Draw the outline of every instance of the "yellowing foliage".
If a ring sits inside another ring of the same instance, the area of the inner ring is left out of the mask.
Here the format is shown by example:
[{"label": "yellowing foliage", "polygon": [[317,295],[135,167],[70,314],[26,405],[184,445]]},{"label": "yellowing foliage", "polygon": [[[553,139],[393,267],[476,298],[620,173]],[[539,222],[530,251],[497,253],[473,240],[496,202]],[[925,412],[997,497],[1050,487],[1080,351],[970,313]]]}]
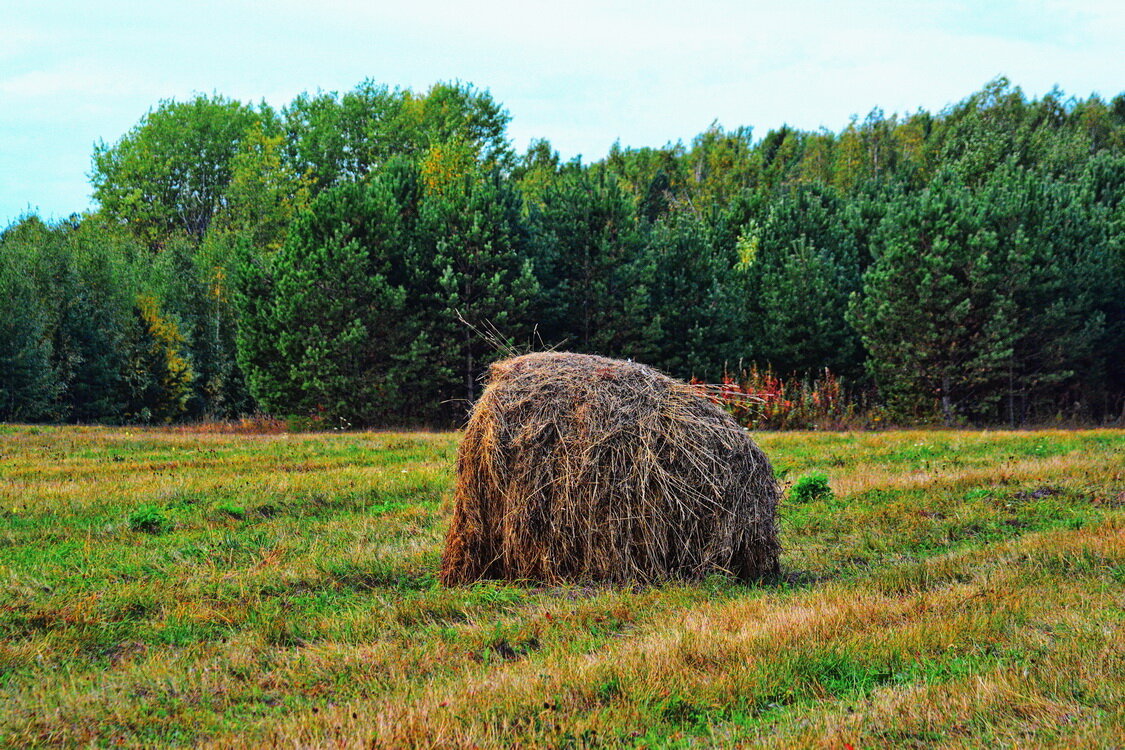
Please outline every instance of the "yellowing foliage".
[{"label": "yellowing foliage", "polygon": [[420,168],[423,185],[428,194],[447,195],[461,189],[466,175],[470,174],[474,166],[474,157],[472,152],[463,142],[456,141],[447,143],[437,143],[429,148],[421,161]]},{"label": "yellowing foliage", "polygon": [[184,411],[191,394],[190,386],[196,377],[190,362],[183,355],[184,339],[175,321],[161,314],[158,300],[150,295],[140,295],[137,299],[137,308],[144,323],[150,340],[149,354],[162,361],[163,366],[159,371],[159,383],[163,398],[156,413],[168,423]]}]

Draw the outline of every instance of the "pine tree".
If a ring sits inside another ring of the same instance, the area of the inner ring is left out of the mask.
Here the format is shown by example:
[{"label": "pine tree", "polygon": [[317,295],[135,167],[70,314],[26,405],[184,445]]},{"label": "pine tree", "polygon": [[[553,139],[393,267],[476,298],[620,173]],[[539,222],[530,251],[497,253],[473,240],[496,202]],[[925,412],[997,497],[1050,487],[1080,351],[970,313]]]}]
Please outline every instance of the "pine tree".
[{"label": "pine tree", "polygon": [[723,375],[724,366],[739,358],[737,319],[734,309],[736,302],[727,283],[731,270],[731,255],[716,246],[707,221],[692,210],[680,210],[665,216],[653,226],[645,249],[653,268],[649,299],[650,321],[644,330],[647,340],[647,361],[677,376],[715,381]]},{"label": "pine tree", "polygon": [[80,422],[117,422],[125,418],[126,406],[123,388],[123,363],[127,357],[127,333],[133,323],[142,249],[136,241],[119,230],[108,227],[96,217],[90,217],[66,232],[56,281],[66,286],[52,292],[58,316],[55,332],[56,349],[68,359],[65,398],[68,419]]},{"label": "pine tree", "polygon": [[868,367],[891,404],[901,415],[926,415],[937,400],[945,422],[986,417],[995,414],[1006,381],[1016,335],[1013,325],[1013,300],[1005,292],[1005,260],[995,232],[988,226],[981,207],[969,190],[949,174],[942,174],[919,196],[903,198],[890,208],[875,238],[875,261],[864,274],[862,295],[854,295],[848,312],[869,354]]},{"label": "pine tree", "polygon": [[805,234],[790,243],[760,274],[761,348],[769,355],[764,357],[778,373],[808,373],[826,368],[836,372],[852,372],[857,360],[857,341],[853,330],[844,319],[848,296],[848,288],[833,257],[812,244]]},{"label": "pine tree", "polygon": [[853,377],[860,370],[860,355],[854,330],[845,319],[846,300],[851,292],[858,289],[866,252],[858,240],[855,225],[862,223],[832,188],[819,185],[801,186],[759,203],[747,213],[736,245],[741,248],[735,276],[742,298],[745,343],[742,356],[771,366],[780,372],[807,374],[827,367]]},{"label": "pine tree", "polygon": [[[497,351],[484,337],[495,336],[506,342],[525,341],[531,330],[527,314],[539,287],[526,254],[518,195],[496,170],[480,171],[470,153],[457,150],[457,144],[446,144],[431,151],[421,168],[425,192],[419,211],[419,270],[422,276],[415,290],[433,348],[425,366],[447,378],[439,387],[440,400],[461,398],[464,405],[476,401],[477,383],[488,361],[497,357]],[[459,418],[465,411],[453,410]]]},{"label": "pine tree", "polygon": [[240,359],[256,398],[266,409],[278,413],[320,415],[339,425],[368,425],[392,420],[403,410],[399,390],[403,380],[398,358],[414,334],[406,315],[405,264],[408,237],[393,190],[386,180],[375,179],[361,183],[344,184],[323,192],[294,222],[285,245],[263,273],[245,272],[242,289],[244,326],[240,333]]},{"label": "pine tree", "polygon": [[133,325],[129,331],[123,378],[126,420],[144,423],[169,423],[185,416],[192,394],[192,385],[195,375],[184,347],[184,341],[175,319],[164,314],[157,298],[147,294],[137,296]]},{"label": "pine tree", "polygon": [[1106,356],[1106,304],[1112,297],[1113,268],[1103,220],[1098,222],[1094,208],[1075,185],[1009,163],[992,175],[978,197],[1005,254],[1005,294],[1012,299],[1015,336],[1005,405],[1006,419],[1015,425],[1033,418],[1049,418],[1078,404],[1077,393],[1096,394],[1104,387]]},{"label": "pine tree", "polygon": [[535,274],[541,289],[535,314],[538,332],[547,346],[560,345],[570,350],[613,356],[635,356],[648,338],[644,328],[649,324],[647,300],[652,271],[644,249],[644,239],[635,204],[612,173],[584,169],[565,172],[551,189],[544,192],[542,208],[532,211],[529,221],[531,248]]}]

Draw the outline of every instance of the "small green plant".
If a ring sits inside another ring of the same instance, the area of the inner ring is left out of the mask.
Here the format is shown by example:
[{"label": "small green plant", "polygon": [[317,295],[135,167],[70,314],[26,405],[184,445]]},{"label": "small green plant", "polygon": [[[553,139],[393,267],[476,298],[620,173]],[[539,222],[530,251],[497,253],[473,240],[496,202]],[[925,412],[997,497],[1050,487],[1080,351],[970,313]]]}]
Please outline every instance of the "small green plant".
[{"label": "small green plant", "polygon": [[833,498],[834,494],[829,484],[828,477],[822,473],[814,473],[802,477],[795,481],[788,493],[788,499],[794,503],[804,503],[823,499],[828,500]]},{"label": "small green plant", "polygon": [[245,518],[246,512],[244,508],[234,503],[228,501],[224,501],[218,503],[215,507],[217,511],[237,520],[241,520]]},{"label": "small green plant", "polygon": [[468,600],[474,604],[509,606],[520,603],[525,597],[525,591],[515,586],[508,586],[489,581],[477,584],[469,589],[470,595]]},{"label": "small green plant", "polygon": [[173,524],[154,506],[141,506],[130,516],[129,521],[131,530],[138,533],[161,534],[171,530]]}]

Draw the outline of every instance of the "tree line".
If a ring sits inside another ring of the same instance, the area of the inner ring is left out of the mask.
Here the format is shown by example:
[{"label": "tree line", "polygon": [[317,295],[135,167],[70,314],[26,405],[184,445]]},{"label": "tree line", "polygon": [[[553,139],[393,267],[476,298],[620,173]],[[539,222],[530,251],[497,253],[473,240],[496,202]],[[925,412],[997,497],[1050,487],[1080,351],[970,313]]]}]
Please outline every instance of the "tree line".
[{"label": "tree line", "polygon": [[877,110],[837,132],[776,128],[757,140],[749,129],[712,126],[691,141],[658,148],[614,148],[599,162],[563,161],[545,139],[517,154],[507,137],[508,113],[486,92],[464,84],[438,84],[423,93],[365,82],[349,92],[304,94],[280,110],[212,95],[159,103],[115,143],[95,146],[90,173],[97,209],[54,224],[26,215],[0,233],[0,420],[153,423],[265,413],[310,416],[336,426],[457,423],[477,394],[483,369],[506,348],[556,347],[644,361],[673,374],[712,382],[751,366],[802,379],[829,368],[855,392],[875,393],[896,420],[1023,424],[1051,419],[1119,420],[1125,405],[1125,97],[1070,99],[1057,90],[1032,100],[1003,78],[940,112],[887,116]]}]

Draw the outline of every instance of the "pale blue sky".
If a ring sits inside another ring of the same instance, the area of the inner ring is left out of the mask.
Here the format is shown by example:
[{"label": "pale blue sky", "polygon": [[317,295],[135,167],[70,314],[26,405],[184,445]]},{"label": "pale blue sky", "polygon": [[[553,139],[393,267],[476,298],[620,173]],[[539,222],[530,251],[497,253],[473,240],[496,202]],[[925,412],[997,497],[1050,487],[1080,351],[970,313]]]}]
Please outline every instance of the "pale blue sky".
[{"label": "pale blue sky", "polygon": [[751,125],[759,137],[780,124],[837,130],[877,106],[889,113],[943,108],[1003,73],[1030,95],[1040,95],[1056,84],[1072,95],[1099,93],[1108,99],[1125,90],[1125,2],[1034,0],[908,2],[904,0],[749,2],[731,0],[522,2],[491,0],[471,2],[340,0],[254,2],[250,1],[0,0],[0,228],[29,208],[54,218],[91,207],[87,174],[94,142],[116,140],[159,100],[212,92],[282,106],[303,90],[348,90],[365,78],[422,90],[435,81],[460,79],[488,89],[512,114],[510,133],[520,151],[534,137],[547,137],[565,158],[581,154],[587,162],[603,157],[614,140],[637,147],[690,139],[715,119],[727,127]]}]

